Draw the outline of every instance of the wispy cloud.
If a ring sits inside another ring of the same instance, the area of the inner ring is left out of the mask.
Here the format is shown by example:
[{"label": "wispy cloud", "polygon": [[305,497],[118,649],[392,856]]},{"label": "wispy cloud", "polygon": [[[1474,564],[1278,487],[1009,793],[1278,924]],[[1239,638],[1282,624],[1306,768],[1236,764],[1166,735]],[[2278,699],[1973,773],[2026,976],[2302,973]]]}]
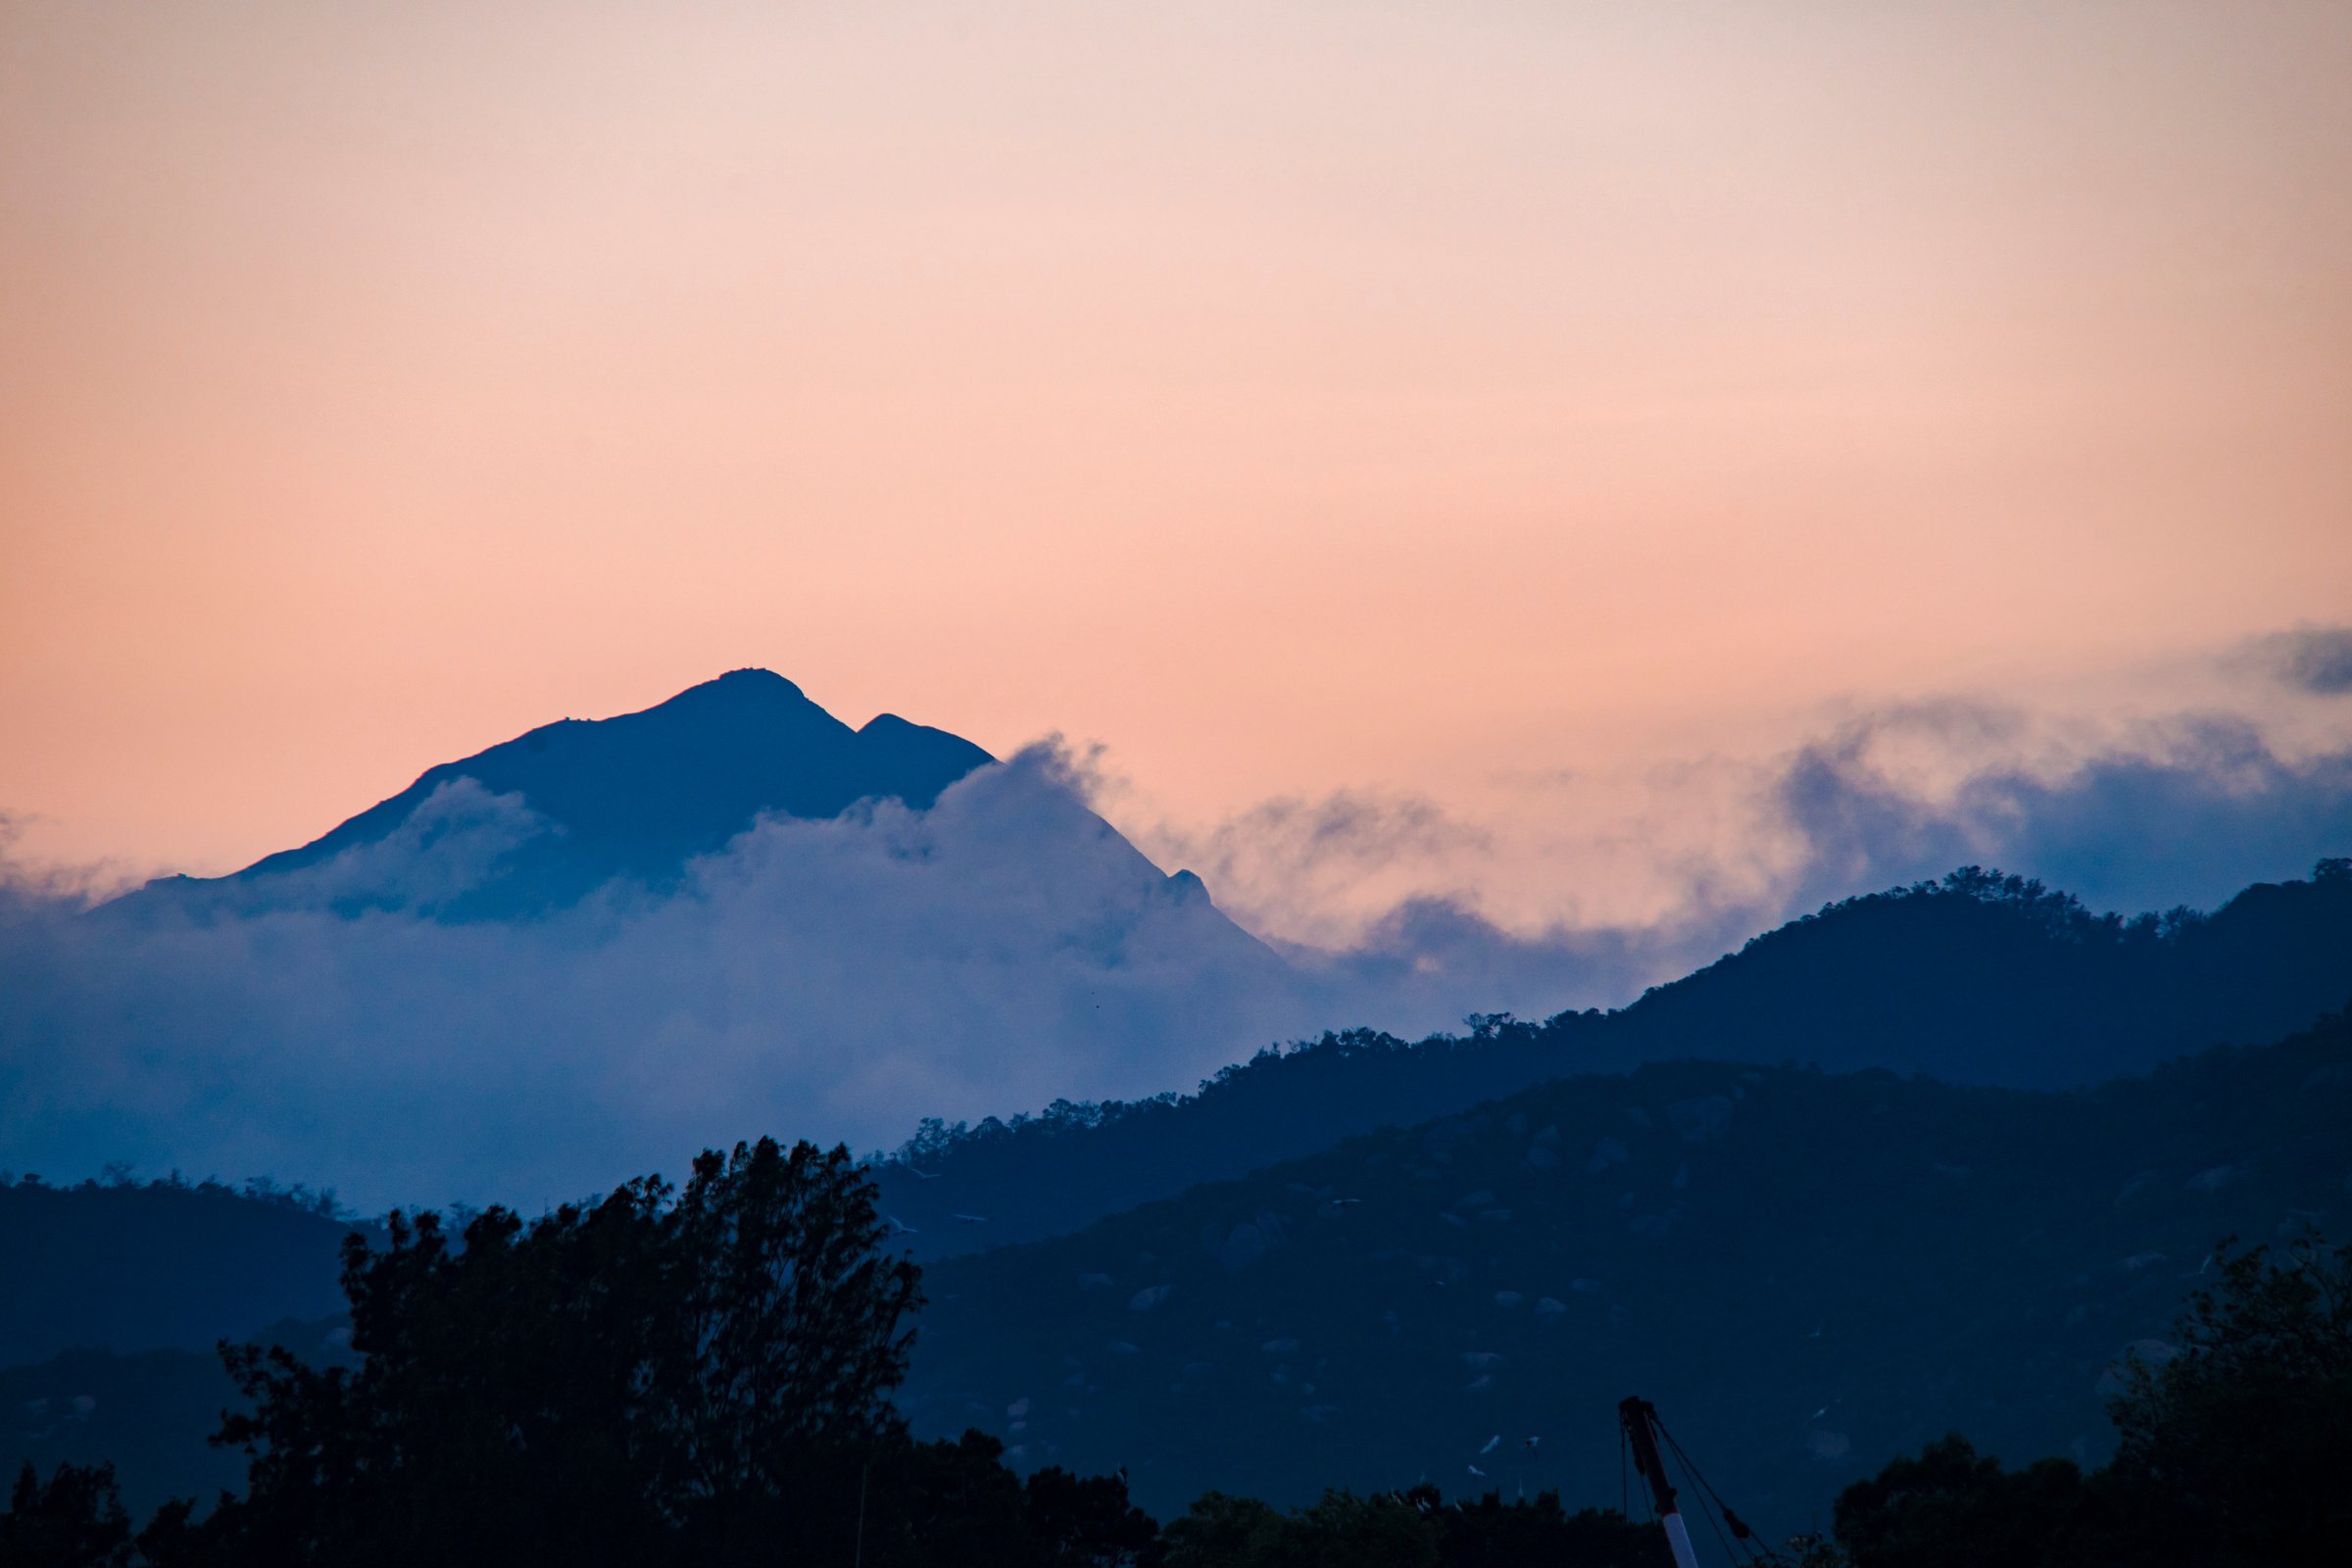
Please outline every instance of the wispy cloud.
[{"label": "wispy cloud", "polygon": [[[2213,905],[2249,881],[2299,874],[2321,856],[2352,853],[2352,747],[2287,748],[2247,715],[2210,712],[2091,726],[2000,705],[1947,699],[1855,712],[1775,757],[1695,759],[1627,776],[1526,779],[1508,810],[1474,816],[1420,799],[1358,791],[1270,802],[1203,831],[1144,833],[1156,866],[1089,808],[1118,795],[1096,758],[1048,743],[968,777],[924,813],[886,804],[830,821],[763,820],[663,896],[621,885],[539,919],[451,921],[437,915],[546,825],[517,799],[455,784],[394,835],[220,904],[90,912],[85,878],[9,866],[0,883],[0,1164],[69,1177],[110,1161],[332,1184],[357,1203],[561,1198],[760,1130],[891,1146],[922,1115],[972,1116],[1184,1087],[1266,1043],[1361,1023],[1413,1034],[1484,1012],[1618,1004],[1819,903],[1981,863],[2029,874],[2121,910]],[[1162,866],[1192,865],[1256,940]]]},{"label": "wispy cloud", "polygon": [[2306,626],[2255,640],[2246,651],[2254,662],[2287,687],[2314,695],[2330,697],[2352,694],[2352,626]]}]

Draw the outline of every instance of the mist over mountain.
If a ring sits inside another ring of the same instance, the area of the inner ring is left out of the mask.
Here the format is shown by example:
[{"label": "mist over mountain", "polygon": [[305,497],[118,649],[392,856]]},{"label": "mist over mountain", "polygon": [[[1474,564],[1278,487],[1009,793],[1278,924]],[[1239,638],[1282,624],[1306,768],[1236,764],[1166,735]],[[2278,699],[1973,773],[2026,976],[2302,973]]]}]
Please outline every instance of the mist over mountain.
[{"label": "mist over mountain", "polygon": [[[933,806],[944,789],[997,760],[967,740],[886,713],[854,730],[812,702],[793,682],[764,669],[738,669],[690,689],[651,709],[603,720],[563,719],[462,760],[430,767],[412,785],[302,847],[274,854],[226,878],[167,878],[113,906],[114,912],[151,914],[148,905],[167,898],[182,908],[246,912],[323,902],[343,914],[374,907],[416,907],[443,919],[546,913],[619,880],[658,890],[675,889],[693,858],[717,853],[764,815],[824,821],[866,802],[894,801],[917,812]],[[431,893],[398,879],[402,860],[431,848],[451,817],[442,792],[516,798],[527,815],[474,875]]]},{"label": "mist over mountain", "polygon": [[[1563,1012],[1540,1023],[1487,1015],[1467,1034],[1407,1042],[1363,1030],[1229,1067],[1192,1096],[1110,1105],[1056,1104],[1041,1115],[966,1128],[931,1127],[876,1172],[893,1214],[917,1232],[908,1243],[919,1255],[945,1255],[1062,1233],[1122,1208],[1319,1150],[1346,1136],[1450,1112],[1553,1077],[1689,1058],[1924,1073],[1948,1083],[2051,1088],[2084,1086],[2218,1044],[2273,1041],[2352,1001],[2352,861],[2327,860],[2306,880],[2248,887],[2209,915],[2096,916],[2066,895],[1978,870],[1843,902],[1756,937],[1736,953],[1613,1011]],[[957,1220],[959,1212],[990,1215],[986,1226]]]},{"label": "mist over mountain", "polygon": [[[2049,860],[2192,866],[2193,884],[2352,832],[2352,776],[2331,753],[2290,763],[2251,740],[2108,758],[2063,780],[1995,771],[1942,806],[1918,798],[1885,768],[1883,729],[1850,730],[1800,752],[1757,795],[1798,870],[1726,896],[1700,860],[1688,905],[1656,925],[1509,931],[1448,897],[1409,897],[1339,949],[1261,941],[1226,915],[1198,877],[1151,861],[1092,807],[1100,783],[1052,742],[1000,761],[956,737],[886,715],[852,730],[779,675],[740,669],[638,714],[552,724],[447,764],[320,837],[223,878],[170,878],[89,912],[21,874],[0,876],[0,1161],[69,1180],[108,1164],[315,1181],[358,1202],[562,1200],[757,1125],[894,1148],[927,1115],[949,1122],[1185,1090],[1277,1043],[1361,1026],[1414,1039],[1472,1013],[1620,1005],[1781,920],[1786,899],[1836,896],[1943,871],[1982,844],[2019,844]],[[1903,1059],[1947,1076],[2028,1082],[2036,1059],[2085,1073],[2145,1064],[2129,1050],[2098,1055],[2096,1028],[2047,1052],[1950,1018],[1873,1020],[1863,978],[1845,1035],[1905,1024]],[[1377,861],[1395,837],[1434,831],[1412,812],[1323,810],[1271,817],[1309,887],[1331,856]],[[1689,1018],[1635,1053],[1636,1023],[1611,1026],[1612,1060],[1709,1049],[1700,1036],[1747,1028],[1745,1012],[1678,999],[1635,1011]],[[2227,988],[2153,1011],[2179,1022],[2178,1049],[2250,1035]],[[1921,984],[1933,995],[2009,962],[1966,937]],[[1373,1113],[1346,1094],[1298,1123],[1340,1136]],[[2282,1029],[2338,1000],[2290,987],[2265,1023]],[[1276,1132],[1224,1161],[1303,1148]],[[1510,1087],[1470,1074],[1439,1101]],[[2116,994],[2132,965],[2119,959],[2090,990]],[[1102,1174],[1132,1200],[1169,1189]],[[2014,956],[2032,970],[2044,938],[2025,934]],[[1239,867],[1230,838],[1216,846],[1220,877]],[[1728,995],[1720,978],[1675,996]]]}]

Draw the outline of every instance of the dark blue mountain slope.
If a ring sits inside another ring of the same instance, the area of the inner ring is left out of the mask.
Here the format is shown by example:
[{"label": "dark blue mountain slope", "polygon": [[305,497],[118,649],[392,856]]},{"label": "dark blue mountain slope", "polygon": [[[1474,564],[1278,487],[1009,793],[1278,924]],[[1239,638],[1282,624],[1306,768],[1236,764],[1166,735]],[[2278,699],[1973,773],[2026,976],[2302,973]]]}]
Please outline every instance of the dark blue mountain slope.
[{"label": "dark blue mountain slope", "polygon": [[1804,1528],[1845,1483],[1949,1430],[2010,1459],[2101,1453],[2112,1366],[2134,1345],[2152,1356],[2217,1240],[2289,1240],[2308,1222],[2352,1230],[2352,1021],[2342,1014],[2274,1047],[2222,1050],[2085,1092],[1968,1088],[1891,1074],[1688,1061],[1553,1081],[1431,1123],[1353,1139],[1321,1153],[1118,1214],[1070,1237],[936,1262],[906,1404],[922,1432],[992,1431],[1028,1463],[1129,1470],[1145,1507],[1167,1510],[1213,1487],[1296,1502],[1328,1486],[1465,1485],[1473,1462],[1505,1486],[1559,1487],[1570,1503],[1617,1502],[1616,1401],[1634,1392],[1654,1399],[1717,1486],[1774,1538]]},{"label": "dark blue mountain slope", "polygon": [[212,1182],[90,1182],[61,1189],[30,1179],[0,1181],[0,1367],[29,1362],[74,1346],[207,1350],[220,1338],[246,1335],[279,1318],[319,1316],[341,1310],[338,1250],[347,1233],[378,1229],[338,1212],[329,1199],[254,1184],[241,1191]]},{"label": "dark blue mountain slope", "polygon": [[915,1229],[918,1253],[935,1257],[1067,1232],[1119,1209],[1313,1152],[1350,1134],[1444,1114],[1552,1077],[1687,1057],[1922,1072],[1952,1082],[2053,1088],[2093,1082],[2215,1045],[2275,1040],[2352,1001],[2352,862],[2323,861],[2310,880],[2252,886],[2211,915],[2100,916],[2035,884],[1980,872],[1846,901],[1754,939],[1741,950],[1615,1012],[1562,1013],[1541,1024],[1480,1019],[1470,1034],[1410,1043],[1359,1030],[1229,1068],[1193,1096],[1106,1105],[1055,1105],[1043,1115],[956,1130],[931,1126],[878,1172],[891,1212]]},{"label": "dark blue mountain slope", "polygon": [[564,719],[425,772],[413,785],[299,848],[271,855],[227,879],[165,878],[108,907],[122,913],[158,905],[237,909],[269,906],[273,884],[392,837],[445,787],[469,779],[491,796],[515,795],[549,829],[513,848],[494,878],[437,912],[449,918],[508,917],[564,905],[616,878],[660,886],[674,879],[690,858],[719,849],[763,812],[821,820],[867,800],[896,799],[917,809],[930,807],[944,789],[993,758],[957,736],[884,713],[856,731],[835,718],[787,679],[764,670],[742,668],[692,688],[649,710],[601,720]]}]

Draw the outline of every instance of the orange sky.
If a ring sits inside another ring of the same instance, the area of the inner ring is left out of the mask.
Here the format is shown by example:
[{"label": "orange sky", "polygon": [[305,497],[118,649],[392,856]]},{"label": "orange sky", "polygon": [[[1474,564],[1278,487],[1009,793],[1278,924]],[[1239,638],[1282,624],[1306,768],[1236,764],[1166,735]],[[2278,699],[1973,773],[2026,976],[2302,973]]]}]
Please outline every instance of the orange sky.
[{"label": "orange sky", "polygon": [[775,667],[853,723],[888,708],[1005,751],[1049,729],[1105,745],[1134,817],[1207,824],[1270,795],[1365,787],[1465,802],[1501,779],[1779,745],[1832,706],[1951,690],[2017,698],[2165,667],[2253,634],[2352,612],[2352,6],[2166,5],[1083,4],[593,5],[0,0],[0,799],[35,858],[218,871],[313,835],[442,760],[556,717],[626,711],[734,665]]}]

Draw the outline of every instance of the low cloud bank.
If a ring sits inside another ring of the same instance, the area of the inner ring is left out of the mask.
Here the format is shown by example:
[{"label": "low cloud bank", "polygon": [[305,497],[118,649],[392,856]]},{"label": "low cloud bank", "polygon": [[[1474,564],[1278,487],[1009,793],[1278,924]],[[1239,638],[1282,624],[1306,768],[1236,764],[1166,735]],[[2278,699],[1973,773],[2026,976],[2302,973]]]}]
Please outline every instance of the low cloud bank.
[{"label": "low cloud bank", "polygon": [[540,826],[518,801],[450,786],[400,835],[290,876],[236,909],[93,910],[19,881],[0,920],[0,1164],[65,1178],[112,1159],[235,1176],[266,1172],[334,1186],[353,1202],[562,1200],[640,1170],[676,1167],[693,1149],[765,1131],[894,1145],[922,1113],[973,1116],[1073,1097],[1134,1096],[1192,1081],[1278,1036],[1316,1027],[1313,999],[1282,961],[1222,917],[1190,881],[1167,879],[1086,809],[1050,752],[975,773],[921,814],[891,805],[825,822],[771,818],[691,871],[670,897],[618,888],[543,920],[445,924],[430,915]]},{"label": "low cloud bank", "polygon": [[1146,833],[1155,852],[1200,864],[1228,907],[1359,1005],[1435,1012],[1438,1000],[1533,1016],[1570,1006],[1614,1005],[1736,948],[1749,936],[1838,899],[1930,879],[1972,862],[2040,879],[2101,911],[2212,908],[2251,883],[2305,875],[2318,858],[2352,853],[2352,748],[2285,754],[2243,716],[2196,714],[2130,725],[2080,752],[2059,739],[2070,730],[2012,708],[1933,701],[1859,715],[1772,760],[1714,760],[1645,773],[1631,807],[1562,822],[1538,780],[1515,809],[1482,822],[1453,819],[1431,803],[1351,795],[1264,806],[1203,834]]},{"label": "low cloud bank", "polygon": [[[1658,773],[1642,817],[1592,824],[1579,861],[1556,820],[1532,851],[1524,824],[1461,822],[1428,803],[1356,796],[1275,804],[1173,847],[1267,943],[1234,926],[1190,878],[1168,877],[1089,809],[1084,772],[1050,746],[971,775],[920,814],[889,804],[831,821],[764,820],[663,896],[622,886],[539,920],[452,922],[433,916],[546,826],[517,799],[451,785],[396,834],[221,904],[89,911],[61,885],[17,871],[0,888],[0,1166],[71,1180],[108,1162],[334,1185],[353,1203],[557,1200],[680,1161],[693,1149],[765,1131],[890,1147],[927,1113],[958,1118],[1184,1087],[1267,1043],[1361,1022],[1415,1033],[1478,1012],[1618,1004],[1821,902],[1983,863],[2040,877],[2105,908],[2203,906],[2352,849],[2352,750],[2285,757],[2241,719],[2168,720],[2073,756],[2041,746],[2022,714],[1948,703],[1863,715],[1777,760]],[[1506,918],[1477,902],[1480,881],[1515,859],[1560,875],[1640,856],[1656,897],[1640,918]],[[1266,916],[1267,889],[1282,889],[1317,943]],[[1314,923],[1314,908],[1365,904],[1372,913]]]}]

